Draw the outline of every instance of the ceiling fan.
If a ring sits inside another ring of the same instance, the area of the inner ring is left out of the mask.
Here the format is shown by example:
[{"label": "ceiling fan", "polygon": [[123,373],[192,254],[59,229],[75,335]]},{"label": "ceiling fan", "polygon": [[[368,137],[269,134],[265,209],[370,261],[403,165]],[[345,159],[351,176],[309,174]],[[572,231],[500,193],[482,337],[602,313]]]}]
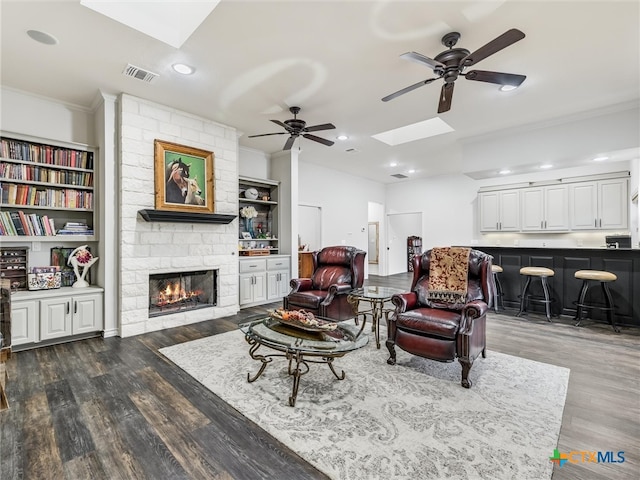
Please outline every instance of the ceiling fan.
[{"label": "ceiling fan", "polygon": [[286,120],[282,122],[278,120],[269,120],[272,122],[285,128],[286,132],[268,133],[248,136],[248,138],[252,138],[264,136],[289,134],[290,135],[285,144],[283,150],[290,150],[296,138],[297,138],[301,135],[305,138],[329,146],[333,145],[335,142],[307,133],[318,131],[332,129],[336,128],[333,124],[329,123],[306,127],[306,122],[296,118],[301,109],[295,106],[289,108],[290,112],[294,115],[293,119]]},{"label": "ceiling fan", "polygon": [[487,57],[509,46],[525,37],[524,33],[516,29],[510,29],[471,54],[466,48],[454,48],[461,35],[457,32],[452,32],[443,36],[441,42],[449,49],[437,55],[432,59],[416,52],[408,52],[401,55],[402,58],[425,65],[432,69],[437,76],[414,84],[382,98],[382,101],[386,102],[420,87],[442,78],[444,82],[441,91],[438,109],[438,113],[450,111],[454,87],[454,83],[458,76],[464,76],[467,80],[471,80],[518,87],[527,77],[522,75],[480,70],[472,70],[465,73],[465,69],[476,64]]}]

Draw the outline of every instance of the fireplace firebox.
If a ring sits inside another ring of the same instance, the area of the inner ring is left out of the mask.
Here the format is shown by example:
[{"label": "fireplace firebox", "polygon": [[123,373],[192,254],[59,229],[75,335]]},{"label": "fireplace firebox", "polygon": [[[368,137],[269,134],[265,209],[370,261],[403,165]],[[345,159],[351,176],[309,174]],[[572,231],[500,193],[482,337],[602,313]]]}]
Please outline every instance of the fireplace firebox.
[{"label": "fireplace firebox", "polygon": [[155,274],[149,275],[149,317],[153,317],[187,311],[215,306],[217,302],[217,270],[198,271]]}]

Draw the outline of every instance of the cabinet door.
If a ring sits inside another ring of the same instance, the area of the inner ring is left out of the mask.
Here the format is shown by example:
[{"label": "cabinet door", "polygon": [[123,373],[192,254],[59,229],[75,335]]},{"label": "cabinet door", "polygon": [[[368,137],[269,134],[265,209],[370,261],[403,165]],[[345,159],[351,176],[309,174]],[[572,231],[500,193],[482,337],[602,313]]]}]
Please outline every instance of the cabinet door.
[{"label": "cabinet door", "polygon": [[485,192],[479,194],[479,206],[480,228],[481,231],[497,231],[499,222],[498,211],[498,192]]},{"label": "cabinet door", "polygon": [[12,302],[11,307],[11,328],[12,346],[16,346],[24,344],[38,342],[40,337],[38,329],[39,323],[38,308],[37,301],[22,301]]},{"label": "cabinet door", "polygon": [[253,301],[258,302],[267,301],[267,274],[265,273],[254,275],[253,292]]},{"label": "cabinet door", "polygon": [[289,294],[290,290],[290,275],[288,271],[280,271],[279,288],[278,297],[282,298],[283,297]]},{"label": "cabinet door", "polygon": [[239,301],[240,305],[247,304],[253,302],[253,282],[254,274],[241,274],[239,280]]},{"label": "cabinet door", "polygon": [[538,231],[544,229],[544,190],[541,188],[527,188],[522,191],[522,231]]},{"label": "cabinet door", "polygon": [[597,182],[584,182],[570,185],[570,212],[571,228],[574,230],[592,230],[597,228],[598,216],[597,205],[598,191]]},{"label": "cabinet door", "polygon": [[279,272],[267,272],[267,300],[275,300],[278,298],[280,289],[279,282]]},{"label": "cabinet door", "polygon": [[289,293],[289,288],[290,276],[288,271],[284,270],[282,271],[268,272],[267,279],[267,300],[277,300],[281,299]]},{"label": "cabinet door", "polygon": [[569,199],[568,186],[564,185],[545,187],[544,192],[544,229],[548,231],[568,231],[570,227],[569,222]]},{"label": "cabinet door", "polygon": [[615,179],[613,180],[600,181],[598,187],[598,227],[604,229],[626,229],[628,225],[627,179]]},{"label": "cabinet door", "polygon": [[90,295],[73,296],[73,305],[72,334],[76,334],[94,332],[103,330],[102,319],[102,294],[88,294]]},{"label": "cabinet door", "polygon": [[71,335],[72,333],[72,297],[60,297],[40,300],[40,339],[43,340],[58,338]]},{"label": "cabinet door", "polygon": [[504,191],[500,192],[500,200],[499,231],[520,231],[520,222],[519,218],[520,214],[520,190],[511,190],[509,191]]}]

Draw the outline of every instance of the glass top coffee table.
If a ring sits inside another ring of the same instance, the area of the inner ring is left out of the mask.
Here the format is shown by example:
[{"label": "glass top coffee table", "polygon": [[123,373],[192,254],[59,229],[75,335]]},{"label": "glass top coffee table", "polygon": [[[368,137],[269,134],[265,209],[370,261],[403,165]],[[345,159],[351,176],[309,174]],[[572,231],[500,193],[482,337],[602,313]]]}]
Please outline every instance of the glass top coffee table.
[{"label": "glass top coffee table", "polygon": [[[386,315],[392,310],[384,309],[385,303],[391,300],[391,297],[396,294],[406,293],[408,291],[390,287],[374,286],[366,286],[368,287],[357,288],[351,291],[348,295],[348,301],[353,308],[356,320],[360,314],[364,316],[362,328],[366,322],[366,315],[370,314],[372,318],[372,330],[375,334],[376,346],[379,350],[380,346],[379,324],[383,314]],[[359,310],[361,302],[369,302],[370,308],[365,310]]]},{"label": "glass top coffee table", "polygon": [[[343,370],[339,376],[333,365],[333,360],[365,346],[368,342],[368,335],[360,335],[361,329],[354,325],[344,323],[337,323],[337,328],[332,331],[312,331],[300,329],[283,323],[271,317],[264,317],[239,325],[250,347],[249,353],[252,359],[263,362],[255,376],[247,373],[247,379],[250,383],[256,381],[275,357],[284,357],[289,361],[288,374],[294,377],[292,391],[289,401],[290,406],[295,406],[301,376],[309,372],[309,363],[323,363],[328,365],[331,371],[338,380],[344,380],[346,375]],[[257,353],[261,346],[267,347],[280,353]]]}]

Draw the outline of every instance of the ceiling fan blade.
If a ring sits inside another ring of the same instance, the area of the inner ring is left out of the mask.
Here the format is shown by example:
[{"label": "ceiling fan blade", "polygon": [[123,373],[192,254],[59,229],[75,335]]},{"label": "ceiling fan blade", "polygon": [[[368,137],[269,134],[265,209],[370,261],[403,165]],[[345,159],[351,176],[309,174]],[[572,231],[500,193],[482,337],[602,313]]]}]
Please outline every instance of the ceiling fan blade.
[{"label": "ceiling fan blade", "polygon": [[474,70],[466,73],[464,77],[468,80],[480,81],[494,84],[505,85],[520,86],[527,77],[523,75],[479,70]]},{"label": "ceiling fan blade", "polygon": [[461,63],[461,65],[470,66],[475,64],[487,57],[498,52],[499,51],[524,38],[525,34],[517,29],[511,29],[509,30],[467,56]]},{"label": "ceiling fan blade", "polygon": [[323,144],[329,146],[333,146],[334,142],[311,134],[303,134],[303,137]]},{"label": "ceiling fan blade", "polygon": [[437,78],[432,78],[425,80],[404,88],[396,92],[382,98],[382,102],[386,102],[406,93],[437,80]]},{"label": "ceiling fan blade", "polygon": [[274,119],[270,120],[270,121],[288,130],[290,128],[287,125],[282,122],[278,120],[272,120]]},{"label": "ceiling fan blade", "polygon": [[416,52],[408,52],[400,55],[401,58],[421,64],[427,66],[432,69],[439,68],[445,68],[445,65],[435,60]]},{"label": "ceiling fan blade", "polygon": [[452,99],[454,88],[454,83],[446,83],[442,86],[438,108],[438,113],[443,113],[449,111],[451,107]]},{"label": "ceiling fan blade", "polygon": [[296,138],[297,137],[292,136],[288,138],[284,146],[283,150],[289,150],[291,149]]},{"label": "ceiling fan blade", "polygon": [[258,134],[256,135],[250,135],[246,138],[252,138],[265,136],[276,135],[280,135],[288,133],[286,132],[279,132],[277,133]]},{"label": "ceiling fan blade", "polygon": [[323,130],[334,129],[336,128],[333,124],[329,123],[325,123],[327,124],[322,124],[308,127],[304,128],[303,131],[308,132],[318,131]]}]

